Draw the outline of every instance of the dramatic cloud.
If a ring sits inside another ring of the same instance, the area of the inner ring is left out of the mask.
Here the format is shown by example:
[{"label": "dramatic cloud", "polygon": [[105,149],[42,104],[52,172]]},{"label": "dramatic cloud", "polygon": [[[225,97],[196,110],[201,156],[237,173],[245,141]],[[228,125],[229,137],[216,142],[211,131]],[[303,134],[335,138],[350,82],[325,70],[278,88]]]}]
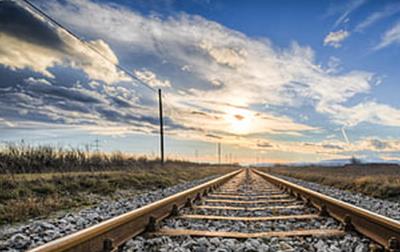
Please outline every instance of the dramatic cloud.
[{"label": "dramatic cloud", "polygon": [[[59,20],[77,30],[94,37],[100,37],[109,42],[120,45],[129,45],[129,52],[136,54],[141,53],[157,59],[166,66],[177,66],[181,73],[158,68],[156,73],[143,68],[134,72],[142,81],[154,86],[168,87],[172,85],[180,91],[169,95],[174,105],[187,104],[188,99],[192,106],[208,110],[210,102],[225,100],[232,106],[246,107],[261,103],[279,106],[298,106],[309,104],[315,105],[316,111],[330,115],[334,107],[359,93],[368,92],[374,79],[371,73],[356,71],[338,75],[330,68],[325,70],[314,62],[314,53],[309,47],[302,47],[295,43],[288,50],[275,50],[268,41],[249,38],[242,34],[197,16],[180,15],[166,19],[138,14],[115,5],[111,6],[87,1],[71,1],[61,6],[59,2],[46,3],[43,7]],[[337,44],[346,36],[347,31],[339,31],[336,37],[332,35],[327,42]],[[217,107],[220,114],[228,114],[228,106]],[[291,126],[281,130],[298,131]],[[190,80],[184,76],[181,72],[190,74]],[[189,117],[186,121],[195,121],[188,112]],[[300,131],[306,128],[297,124]],[[100,73],[105,71],[95,71],[91,74]],[[163,81],[156,76],[163,75]],[[87,17],[91,17],[91,22],[87,22]],[[98,45],[108,45],[103,42]]]},{"label": "dramatic cloud", "polygon": [[[201,17],[179,13],[172,16],[145,15],[115,4],[107,4],[85,0],[69,0],[65,1],[39,1],[40,6],[66,26],[90,39],[90,46],[94,47],[116,63],[120,62],[139,79],[150,86],[164,89],[165,120],[168,134],[172,137],[188,140],[216,141],[250,148],[313,155],[323,153],[324,157],[337,157],[350,149],[344,141],[330,141],[304,144],[306,137],[325,134],[323,127],[333,122],[329,127],[355,126],[363,122],[400,127],[399,110],[376,102],[356,102],[355,96],[369,93],[377,78],[374,73],[356,70],[344,70],[339,68],[340,60],[332,57],[327,65],[318,61],[312,48],[294,42],[286,48],[278,48],[265,38],[253,38]],[[99,134],[123,134],[133,131],[152,133],[157,132],[158,119],[156,97],[154,93],[145,93],[112,65],[60,30],[39,19],[30,12],[19,7],[19,12],[26,16],[16,28],[0,27],[0,64],[8,68],[28,75],[7,85],[0,94],[1,116],[6,121],[39,121],[48,123],[76,125]],[[350,35],[348,31],[341,30],[330,33],[323,43],[337,48]],[[25,36],[27,23],[35,24],[40,20],[29,36]],[[312,119],[316,111],[326,121],[323,125]],[[355,4],[343,17],[341,23],[359,5]],[[289,139],[293,141],[273,141],[275,135],[282,139]],[[377,148],[370,141],[367,148]]]},{"label": "dramatic cloud", "polygon": [[341,43],[351,34],[348,31],[344,30],[340,30],[335,32],[331,32],[325,37],[324,41],[324,45],[327,46],[327,45],[337,48],[341,47]]},{"label": "dramatic cloud", "polygon": [[[94,52],[90,50],[81,43],[63,31],[53,27],[36,16],[29,10],[9,1],[2,1],[0,4],[1,13],[0,18],[0,63],[13,70],[20,69],[29,69],[41,73],[47,77],[54,77],[50,70],[53,66],[63,65],[83,70],[91,79],[97,80],[101,80],[107,83],[111,83],[127,79],[113,65]],[[99,51],[113,62],[118,64],[118,60],[109,46],[103,40],[96,40],[94,41],[88,41],[89,45]]]},{"label": "dramatic cloud", "polygon": [[381,49],[388,46],[392,44],[400,44],[400,22],[398,23],[397,23],[392,27],[388,30],[382,35],[380,43],[375,47],[376,50]]}]

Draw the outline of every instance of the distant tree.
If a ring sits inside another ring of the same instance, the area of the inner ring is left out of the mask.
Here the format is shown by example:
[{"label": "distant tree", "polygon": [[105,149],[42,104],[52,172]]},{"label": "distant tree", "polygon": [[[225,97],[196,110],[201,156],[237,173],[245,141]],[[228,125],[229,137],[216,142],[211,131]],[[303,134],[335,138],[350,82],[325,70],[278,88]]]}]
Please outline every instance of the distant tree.
[{"label": "distant tree", "polygon": [[361,160],[357,159],[356,157],[352,156],[350,160],[350,164],[354,165],[358,165],[361,164]]}]

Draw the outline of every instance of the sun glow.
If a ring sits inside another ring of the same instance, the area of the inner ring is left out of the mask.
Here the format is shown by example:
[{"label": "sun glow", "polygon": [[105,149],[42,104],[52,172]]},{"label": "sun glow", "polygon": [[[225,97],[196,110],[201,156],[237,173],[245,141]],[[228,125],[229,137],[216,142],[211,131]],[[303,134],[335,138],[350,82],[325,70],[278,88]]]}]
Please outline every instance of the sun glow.
[{"label": "sun glow", "polygon": [[251,112],[247,110],[235,108],[228,110],[225,116],[225,120],[229,125],[229,131],[235,134],[246,134],[250,133],[252,126],[253,116]]}]

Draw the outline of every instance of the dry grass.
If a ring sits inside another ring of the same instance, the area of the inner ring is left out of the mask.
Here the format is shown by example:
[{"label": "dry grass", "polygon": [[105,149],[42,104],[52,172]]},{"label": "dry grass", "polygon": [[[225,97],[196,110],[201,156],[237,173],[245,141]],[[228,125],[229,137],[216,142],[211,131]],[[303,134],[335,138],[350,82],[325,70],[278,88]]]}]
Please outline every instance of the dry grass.
[{"label": "dry grass", "polygon": [[348,165],[340,167],[295,167],[279,166],[271,168],[262,168],[269,172],[293,177],[304,180],[331,186],[341,189],[348,190],[379,198],[396,200],[400,198],[400,166],[396,165],[382,164],[366,164],[362,165]]},{"label": "dry grass", "polygon": [[22,144],[9,144],[0,149],[0,174],[38,173],[66,172],[87,171],[101,171],[120,170],[142,168],[157,165],[160,161],[156,159],[150,160],[145,156],[138,156],[130,155],[119,152],[110,153],[94,152],[89,152],[79,149],[66,149],[49,145],[39,146],[34,146],[21,143]]},{"label": "dry grass", "polygon": [[88,153],[78,150],[69,150],[57,149],[47,146],[43,147],[19,146],[11,145],[0,151],[0,224],[22,221],[32,217],[45,216],[59,210],[68,209],[90,205],[103,196],[112,197],[118,192],[128,190],[133,193],[142,191],[168,187],[180,183],[213,175],[221,174],[231,171],[234,167],[215,166],[175,161],[168,161],[164,166],[160,165],[158,160],[148,160],[144,157],[138,158],[117,153],[112,154],[98,153]]}]

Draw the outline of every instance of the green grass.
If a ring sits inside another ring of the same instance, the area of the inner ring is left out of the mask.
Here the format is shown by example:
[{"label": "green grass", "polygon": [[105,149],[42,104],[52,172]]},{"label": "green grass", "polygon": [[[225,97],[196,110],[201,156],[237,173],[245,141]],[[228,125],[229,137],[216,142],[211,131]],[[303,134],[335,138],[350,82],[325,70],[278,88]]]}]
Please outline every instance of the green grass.
[{"label": "green grass", "polygon": [[342,189],[360,193],[370,196],[385,199],[390,199],[395,200],[400,198],[400,166],[396,165],[380,164],[358,164],[356,165],[348,165],[340,167],[297,167],[279,166],[271,168],[263,168],[264,170],[273,174],[279,174],[326,185]]}]

